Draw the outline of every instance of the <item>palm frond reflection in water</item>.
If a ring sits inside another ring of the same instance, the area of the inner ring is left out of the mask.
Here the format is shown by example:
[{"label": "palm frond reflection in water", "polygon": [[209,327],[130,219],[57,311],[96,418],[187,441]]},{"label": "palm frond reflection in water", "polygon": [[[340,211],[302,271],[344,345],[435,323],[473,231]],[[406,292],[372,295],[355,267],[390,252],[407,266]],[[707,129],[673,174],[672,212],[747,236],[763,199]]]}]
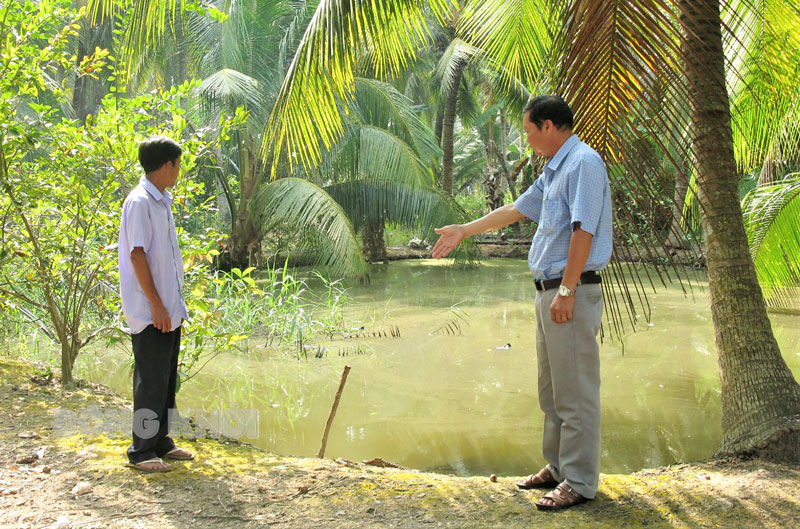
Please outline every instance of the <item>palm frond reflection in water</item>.
[{"label": "palm frond reflection in water", "polygon": [[458,335],[462,335],[462,324],[468,326],[469,324],[467,313],[462,309],[456,305],[451,306],[446,319],[444,323],[428,334],[433,335],[437,334]]}]

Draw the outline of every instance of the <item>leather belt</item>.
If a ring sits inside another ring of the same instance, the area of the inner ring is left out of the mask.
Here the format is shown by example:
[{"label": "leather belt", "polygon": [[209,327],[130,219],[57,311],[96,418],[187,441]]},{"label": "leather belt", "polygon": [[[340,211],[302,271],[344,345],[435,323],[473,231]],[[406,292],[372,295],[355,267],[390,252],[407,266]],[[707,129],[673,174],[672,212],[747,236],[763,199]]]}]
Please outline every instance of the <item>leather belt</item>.
[{"label": "leather belt", "polygon": [[[578,285],[583,284],[599,284],[602,280],[601,275],[596,271],[588,271],[583,273],[582,273],[579,279]],[[545,291],[560,286],[563,278],[556,278],[548,280],[535,281],[535,286],[538,291]]]}]

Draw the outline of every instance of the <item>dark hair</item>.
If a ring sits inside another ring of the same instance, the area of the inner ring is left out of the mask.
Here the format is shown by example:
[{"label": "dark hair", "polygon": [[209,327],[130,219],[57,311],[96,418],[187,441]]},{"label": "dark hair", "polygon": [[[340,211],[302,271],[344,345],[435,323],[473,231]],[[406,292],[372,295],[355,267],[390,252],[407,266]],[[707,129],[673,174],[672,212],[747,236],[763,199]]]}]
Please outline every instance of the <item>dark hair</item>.
[{"label": "dark hair", "polygon": [[158,169],[168,162],[175,163],[178,158],[182,155],[182,150],[179,144],[173,140],[164,136],[156,136],[145,140],[139,144],[138,155],[139,162],[146,174],[148,174]]},{"label": "dark hair", "polygon": [[543,95],[532,99],[526,106],[523,114],[529,113],[528,117],[539,129],[545,120],[551,120],[559,130],[565,126],[572,130],[573,124],[573,115],[569,106],[561,97],[553,95]]}]

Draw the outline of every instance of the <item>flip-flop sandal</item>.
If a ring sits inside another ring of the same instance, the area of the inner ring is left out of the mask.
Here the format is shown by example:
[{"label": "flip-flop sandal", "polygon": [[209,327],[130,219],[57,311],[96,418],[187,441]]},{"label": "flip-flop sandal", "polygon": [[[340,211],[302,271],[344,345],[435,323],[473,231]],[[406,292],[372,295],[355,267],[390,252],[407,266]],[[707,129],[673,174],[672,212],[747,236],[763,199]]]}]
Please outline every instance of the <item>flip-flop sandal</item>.
[{"label": "flip-flop sandal", "polygon": [[[581,495],[569,486],[566,482],[563,482],[552,491],[544,496],[540,501],[535,503],[538,510],[555,511],[569,508],[588,501],[592,498],[587,498]],[[545,498],[553,502],[552,504],[541,503]]]},{"label": "flip-flop sandal", "polygon": [[[171,471],[171,467],[165,464],[161,458],[153,458],[137,463],[127,462],[125,465],[126,467],[136,469],[145,472],[152,473],[156,473],[167,472]],[[166,467],[152,467],[144,466],[149,463],[156,463],[166,465]]]},{"label": "flip-flop sandal", "polygon": [[529,475],[525,480],[516,483],[516,485],[519,489],[526,490],[535,489],[552,488],[557,486],[558,482],[553,478],[552,474],[546,466],[536,474]]},{"label": "flip-flop sandal", "polygon": [[183,449],[175,447],[164,455],[165,458],[176,460],[194,460],[194,455],[187,451]]}]

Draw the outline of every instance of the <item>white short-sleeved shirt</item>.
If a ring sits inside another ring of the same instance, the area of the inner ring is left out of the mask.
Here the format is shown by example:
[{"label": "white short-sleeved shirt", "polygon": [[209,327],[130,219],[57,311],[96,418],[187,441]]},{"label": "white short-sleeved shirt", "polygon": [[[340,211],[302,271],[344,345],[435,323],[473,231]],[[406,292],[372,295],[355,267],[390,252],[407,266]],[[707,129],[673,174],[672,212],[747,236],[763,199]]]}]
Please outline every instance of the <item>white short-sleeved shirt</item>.
[{"label": "white short-sleeved shirt", "polygon": [[573,134],[545,166],[541,174],[528,189],[514,203],[517,210],[539,224],[529,252],[529,269],[537,280],[561,278],[565,269],[574,223],[580,222],[580,228],[593,236],[591,250],[583,271],[600,271],[608,264],[613,250],[612,229],[613,219],[610,187],[605,165],[599,154]]},{"label": "white short-sleeved shirt", "polygon": [[181,291],[184,281],[182,256],[179,248],[173,215],[171,210],[172,198],[168,191],[163,193],[144,176],[126,198],[123,205],[118,247],[120,283],[123,311],[132,334],[137,334],[153,323],[151,307],[136,277],[130,257],[134,247],[143,247],[155,287],[170,317],[173,330],[177,329],[183,320],[188,320],[188,314]]}]

